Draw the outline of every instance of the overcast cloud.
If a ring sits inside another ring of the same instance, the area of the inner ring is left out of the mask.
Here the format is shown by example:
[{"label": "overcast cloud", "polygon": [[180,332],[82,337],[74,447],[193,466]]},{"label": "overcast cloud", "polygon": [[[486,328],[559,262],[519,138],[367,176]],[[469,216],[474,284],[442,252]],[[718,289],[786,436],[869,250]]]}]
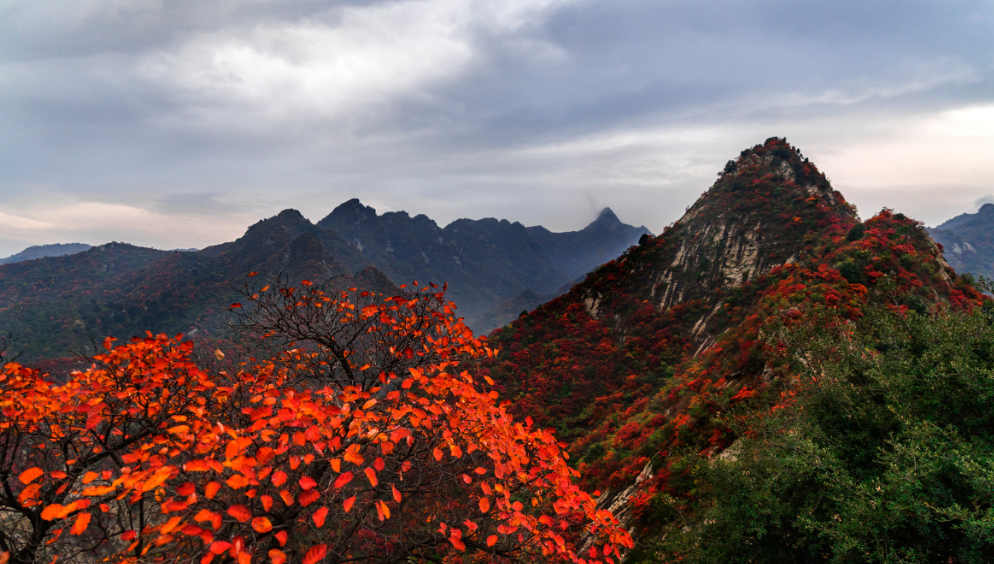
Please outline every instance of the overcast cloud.
[{"label": "overcast cloud", "polygon": [[710,185],[726,160],[771,136],[785,136],[817,164],[866,218],[886,205],[933,225],[994,198],[994,3],[987,0],[734,1],[598,0],[412,0],[382,1],[249,0],[0,0],[0,257],[40,243],[123,241],[162,248],[201,247],[237,238],[249,224],[293,206],[315,222],[351,196],[379,209],[424,213],[443,225],[459,217],[502,217],[561,230],[579,229],[608,205],[625,221],[659,231],[674,220]]}]

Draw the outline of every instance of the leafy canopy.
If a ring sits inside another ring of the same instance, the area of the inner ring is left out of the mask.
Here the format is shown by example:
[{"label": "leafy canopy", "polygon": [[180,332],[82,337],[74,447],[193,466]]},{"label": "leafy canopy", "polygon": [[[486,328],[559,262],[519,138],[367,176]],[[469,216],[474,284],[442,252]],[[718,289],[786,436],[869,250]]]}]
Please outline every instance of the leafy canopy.
[{"label": "leafy canopy", "polygon": [[215,362],[197,361],[190,341],[151,335],[117,347],[109,337],[91,370],[75,373],[65,385],[52,385],[37,371],[10,362],[0,372],[0,521],[0,553],[11,562],[91,561],[95,559],[166,562],[369,562],[516,561],[542,558],[580,562],[612,562],[633,541],[611,516],[573,483],[577,476],[553,434],[516,420],[460,364],[494,352],[473,336],[436,288],[412,288],[390,299],[353,289],[332,296],[305,281],[298,288],[270,275],[260,285],[245,286],[246,304],[232,304],[241,335],[256,339],[250,361],[235,365],[218,349]]}]

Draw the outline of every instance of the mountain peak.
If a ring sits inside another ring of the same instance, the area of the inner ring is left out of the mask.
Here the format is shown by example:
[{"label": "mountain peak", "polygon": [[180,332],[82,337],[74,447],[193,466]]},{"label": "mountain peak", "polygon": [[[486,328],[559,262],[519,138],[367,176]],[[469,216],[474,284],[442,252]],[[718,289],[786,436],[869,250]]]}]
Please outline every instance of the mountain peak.
[{"label": "mountain peak", "polygon": [[376,211],[373,207],[362,204],[358,198],[352,198],[336,207],[331,213],[317,223],[318,226],[327,229],[334,229],[334,225],[341,225],[347,222],[351,223],[372,220],[378,217]]},{"label": "mountain peak", "polygon": [[605,207],[600,211],[596,220],[594,221],[605,223],[621,223],[620,219],[617,216],[610,207]]},{"label": "mountain peak", "polygon": [[[779,266],[800,260],[812,251],[811,242],[841,238],[858,222],[854,209],[838,192],[834,191],[822,173],[782,138],[771,138],[764,143],[743,151],[736,160],[730,161],[711,188],[689,208],[688,212],[662,235],[651,248],[638,256],[642,264],[633,267],[645,274],[624,291],[655,303],[660,310],[695,299],[710,303],[727,290],[753,280]],[[598,288],[585,297],[596,301],[598,292],[606,293]],[[702,323],[696,334],[704,338],[706,324]]]},{"label": "mountain peak", "polygon": [[297,210],[292,208],[288,208],[280,212],[276,217],[280,219],[287,220],[306,220],[302,214]]}]

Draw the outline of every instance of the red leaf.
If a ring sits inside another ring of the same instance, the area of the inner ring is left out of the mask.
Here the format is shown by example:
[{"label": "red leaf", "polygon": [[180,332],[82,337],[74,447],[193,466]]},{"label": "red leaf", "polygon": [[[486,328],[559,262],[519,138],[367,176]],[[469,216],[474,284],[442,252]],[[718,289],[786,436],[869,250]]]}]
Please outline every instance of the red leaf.
[{"label": "red leaf", "polygon": [[309,490],[315,488],[318,484],[311,477],[307,476],[300,477],[299,483],[302,489]]},{"label": "red leaf", "polygon": [[339,489],[347,484],[352,481],[353,477],[353,473],[350,471],[342,474],[337,478],[333,485],[334,489]]},{"label": "red leaf", "polygon": [[252,518],[252,514],[249,509],[242,505],[233,505],[227,509],[227,514],[239,521],[244,522],[248,521]]},{"label": "red leaf", "polygon": [[268,518],[262,517],[257,517],[252,520],[252,526],[255,531],[260,533],[264,533],[268,532],[272,529],[272,525]]},{"label": "red leaf", "polygon": [[44,471],[37,467],[34,467],[24,471],[20,474],[19,479],[25,486],[37,478],[44,475]]},{"label": "red leaf", "polygon": [[307,490],[298,495],[297,500],[300,505],[305,507],[316,501],[320,498],[320,494],[315,490]]},{"label": "red leaf", "polygon": [[308,550],[302,561],[303,564],[314,564],[324,558],[327,552],[327,546],[324,544],[320,544],[315,546]]},{"label": "red leaf", "polygon": [[79,535],[83,533],[86,529],[90,521],[91,517],[90,513],[80,513],[74,523],[69,532],[73,535]]},{"label": "red leaf", "polygon": [[213,499],[221,487],[219,483],[213,481],[208,483],[205,487],[205,496],[209,499]]},{"label": "red leaf", "polygon": [[209,548],[210,552],[216,555],[222,554],[231,547],[231,543],[224,541],[214,541]]},{"label": "red leaf", "polygon": [[317,527],[323,527],[328,511],[329,511],[327,507],[321,507],[313,514],[312,518],[314,522]]}]

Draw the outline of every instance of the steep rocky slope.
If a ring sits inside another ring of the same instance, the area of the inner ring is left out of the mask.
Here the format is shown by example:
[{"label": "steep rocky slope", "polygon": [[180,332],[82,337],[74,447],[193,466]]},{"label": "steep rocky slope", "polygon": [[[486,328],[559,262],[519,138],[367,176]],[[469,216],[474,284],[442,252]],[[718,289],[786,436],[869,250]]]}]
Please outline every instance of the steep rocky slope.
[{"label": "steep rocky slope", "polygon": [[716,183],[676,223],[656,237],[598,269],[570,291],[494,334],[494,344],[503,350],[497,360],[480,368],[495,380],[514,410],[554,427],[567,443],[588,484],[606,490],[604,504],[629,508],[632,526],[650,532],[674,501],[693,497],[693,480],[686,472],[689,457],[716,455],[735,440],[736,432],[723,415],[731,409],[789,392],[790,378],[775,360],[777,351],[767,328],[818,306],[855,320],[871,302],[899,310],[923,310],[941,302],[962,308],[978,303],[980,294],[956,275],[918,222],[885,210],[864,223],[815,166],[782,139],[773,138],[730,161]]}]

